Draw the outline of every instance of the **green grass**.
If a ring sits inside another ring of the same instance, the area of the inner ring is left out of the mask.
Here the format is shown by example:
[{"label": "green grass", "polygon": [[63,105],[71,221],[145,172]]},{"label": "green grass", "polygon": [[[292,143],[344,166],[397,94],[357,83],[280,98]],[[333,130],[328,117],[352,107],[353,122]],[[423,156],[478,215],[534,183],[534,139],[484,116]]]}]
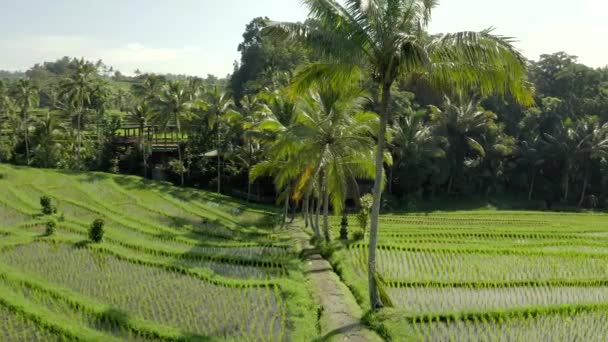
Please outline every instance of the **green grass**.
[{"label": "green grass", "polygon": [[[111,175],[100,173],[74,173],[0,165],[0,171],[4,176],[0,182],[0,312],[6,323],[0,329],[0,340],[60,340],[64,339],[105,340],[221,340],[276,341],[313,339],[316,333],[316,310],[305,284],[297,252],[284,233],[274,230],[274,208],[245,203],[225,196],[143,180],[137,177]],[[58,222],[56,234],[45,237],[44,226],[49,217],[42,215],[39,200],[42,195],[50,196],[59,209],[53,219]],[[96,245],[88,242],[88,227],[96,217],[106,221],[104,240]]]},{"label": "green grass", "polygon": [[[388,340],[457,340],[570,340],[603,341],[608,338],[605,321],[608,316],[608,215],[600,213],[578,213],[501,210],[487,206],[474,210],[468,209],[466,204],[448,211],[428,210],[424,212],[396,213],[381,216],[378,252],[378,270],[383,280],[383,287],[394,305],[366,316],[366,322]],[[331,261],[364,309],[370,309],[367,291],[367,260],[368,246],[366,241],[350,241],[334,251]],[[340,218],[331,217],[332,233],[337,238]],[[350,216],[351,232],[355,231],[356,217]]]}]

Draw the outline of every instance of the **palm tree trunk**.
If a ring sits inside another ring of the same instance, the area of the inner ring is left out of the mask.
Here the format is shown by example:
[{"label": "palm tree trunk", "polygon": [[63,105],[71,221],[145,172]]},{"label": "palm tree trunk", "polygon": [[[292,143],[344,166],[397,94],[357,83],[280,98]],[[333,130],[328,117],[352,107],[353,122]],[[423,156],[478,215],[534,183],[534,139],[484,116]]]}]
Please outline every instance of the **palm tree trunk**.
[{"label": "palm tree trunk", "polygon": [[143,177],[146,178],[147,176],[147,164],[146,151],[144,133],[144,123],[140,124],[140,147],[142,155],[144,172],[143,173]]},{"label": "palm tree trunk", "polygon": [[217,156],[217,194],[221,193],[221,167],[220,146],[220,126],[221,126],[219,122],[219,114],[218,112],[217,119],[217,150],[216,148]]},{"label": "palm tree trunk", "polygon": [[28,121],[26,118],[26,113],[25,110],[22,114],[22,118],[24,123],[24,135],[26,154],[26,162],[28,166],[30,163],[29,143],[29,128]]},{"label": "palm tree trunk", "polygon": [[382,86],[382,90],[380,106],[380,122],[377,140],[377,149],[375,159],[375,180],[373,190],[373,201],[371,217],[370,232],[370,237],[368,255],[368,276],[370,303],[373,310],[383,306],[375,279],[377,270],[376,265],[376,252],[378,233],[378,225],[380,210],[382,191],[382,184],[383,176],[385,137],[388,120],[388,107],[390,99],[390,90],[392,83],[385,81]]},{"label": "palm tree trunk", "polygon": [[281,229],[284,229],[286,225],[288,212],[289,206],[289,199],[290,187],[288,186],[286,190],[285,202],[284,204],[283,215],[282,220]]},{"label": "palm tree trunk", "polygon": [[182,187],[185,185],[184,178],[183,166],[184,166],[182,158],[181,145],[180,147],[179,141],[177,145],[178,156],[180,163],[180,182]]},{"label": "palm tree trunk", "polygon": [[[329,192],[327,188],[327,184],[325,184],[325,188],[323,190],[323,229],[324,235],[326,242],[330,242],[331,240],[329,229],[328,214],[329,216]],[[327,180],[324,182],[327,183]]]},{"label": "palm tree trunk", "polygon": [[567,203],[569,192],[569,176],[567,170],[564,175],[563,185],[564,189],[564,193],[562,201],[563,203]]},{"label": "palm tree trunk", "polygon": [[390,166],[389,171],[388,187],[388,193],[391,194],[392,194],[392,188],[393,178],[394,168],[394,164]]},{"label": "palm tree trunk", "polygon": [[322,204],[322,200],[319,198],[316,199],[316,204],[315,223],[315,236],[319,239],[321,235],[320,230],[320,225],[319,220],[321,209]]},{"label": "palm tree trunk", "polygon": [[529,191],[528,197],[528,201],[530,201],[532,198],[535,182],[536,175],[536,171],[534,170],[532,174],[532,178],[531,179]]},{"label": "palm tree trunk", "polygon": [[309,196],[307,195],[304,200],[303,205],[302,211],[304,218],[305,224],[305,228],[308,228],[309,224],[308,218],[309,219],[308,213],[309,203]]},{"label": "palm tree trunk", "polygon": [[[251,142],[249,142],[249,155],[248,168],[249,166],[248,175],[249,175],[251,168],[253,157],[253,147]],[[250,200],[251,190],[251,186],[252,186],[251,182],[247,181],[247,197],[246,201],[248,204]]]},{"label": "palm tree trunk", "polygon": [[588,184],[588,177],[589,179],[588,173],[586,170],[585,172],[583,185],[581,197],[579,201],[578,206],[581,207],[583,206],[586,193],[586,189]]}]

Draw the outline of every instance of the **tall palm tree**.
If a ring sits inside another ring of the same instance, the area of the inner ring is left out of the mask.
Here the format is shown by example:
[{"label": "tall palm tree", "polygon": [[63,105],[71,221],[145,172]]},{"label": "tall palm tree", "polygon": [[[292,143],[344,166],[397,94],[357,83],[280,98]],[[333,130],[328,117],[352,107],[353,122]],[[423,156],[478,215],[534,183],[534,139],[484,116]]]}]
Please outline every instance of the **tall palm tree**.
[{"label": "tall palm tree", "polygon": [[80,160],[82,143],[82,120],[87,106],[91,104],[91,98],[96,86],[97,70],[94,64],[81,59],[76,61],[75,70],[66,78],[60,83],[60,93],[70,104],[76,110],[76,155],[78,160]]},{"label": "tall palm tree", "polygon": [[503,94],[509,92],[518,102],[531,103],[531,97],[525,83],[526,65],[524,57],[511,46],[512,39],[494,35],[488,30],[477,32],[465,32],[428,37],[426,29],[431,18],[431,12],[438,4],[438,0],[303,0],[314,20],[304,24],[294,23],[278,23],[270,27],[271,31],[288,38],[307,41],[321,53],[326,61],[312,65],[295,77],[296,89],[318,82],[337,81],[354,72],[363,71],[372,77],[379,89],[378,109],[380,116],[380,121],[375,159],[376,171],[373,195],[369,250],[368,274],[371,306],[375,308],[383,307],[376,285],[376,249],[383,177],[383,158],[392,86],[397,78],[411,76],[424,78],[437,87],[462,89],[471,88],[478,89],[483,95],[496,92]]},{"label": "tall palm tree", "polygon": [[57,137],[62,130],[60,123],[57,119],[57,116],[49,112],[47,112],[44,118],[38,121],[34,132],[37,145],[34,151],[34,158],[37,164],[46,168],[54,167],[57,160],[57,154],[60,147]]},{"label": "tall palm tree", "polygon": [[568,120],[563,122],[558,126],[555,134],[544,134],[549,155],[562,163],[562,184],[563,194],[562,201],[567,202],[569,197],[570,181],[571,174],[575,168],[580,167],[584,168],[583,175],[583,187],[578,206],[582,206],[585,197],[590,171],[590,161],[608,157],[608,123],[602,125],[584,120],[581,120],[575,124],[571,124]]},{"label": "tall palm tree", "polygon": [[461,95],[456,103],[446,97],[445,100],[444,110],[434,106],[429,106],[431,113],[431,120],[447,138],[449,145],[449,153],[451,164],[451,169],[447,192],[451,194],[454,183],[462,174],[466,157],[472,152],[478,157],[485,157],[486,151],[478,139],[487,131],[495,126],[496,114],[492,112],[484,110],[475,100],[466,100]]},{"label": "tall palm tree", "polygon": [[[362,111],[365,99],[360,89],[345,86],[341,87],[321,86],[305,96],[298,105],[298,111],[292,124],[269,149],[274,163],[278,160],[284,161],[276,175],[277,185],[291,189],[293,199],[298,201],[312,192],[316,185],[320,191],[320,202],[323,207],[323,231],[325,240],[330,241],[329,224],[328,220],[330,201],[335,213],[341,213],[346,198],[348,185],[354,183],[355,179],[373,179],[375,171],[373,162],[374,144],[372,137],[377,127],[378,121],[377,114]],[[319,234],[317,229],[314,234]]]},{"label": "tall palm tree", "polygon": [[153,101],[159,96],[161,92],[163,87],[167,82],[165,77],[152,74],[146,74],[140,82],[133,84],[131,90],[134,95],[141,100]]},{"label": "tall palm tree", "polygon": [[28,166],[30,162],[29,133],[31,120],[29,111],[31,107],[38,105],[39,97],[39,90],[30,80],[22,79],[17,82],[13,90],[13,97],[16,105],[20,111],[20,123],[24,137],[26,153],[26,159]]},{"label": "tall palm tree", "polygon": [[136,123],[139,127],[139,144],[140,153],[142,153],[143,167],[144,168],[143,172],[144,178],[147,177],[147,165],[148,149],[145,134],[145,127],[147,126],[148,122],[155,114],[154,108],[147,101],[143,101],[131,109],[128,114],[129,115],[129,119]]},{"label": "tall palm tree", "polygon": [[539,169],[545,161],[545,152],[540,137],[536,136],[530,141],[521,141],[520,146],[517,152],[518,162],[528,166],[529,189],[528,194],[528,200],[531,200],[533,195],[536,179]]},{"label": "tall palm tree", "polygon": [[[180,81],[173,81],[164,85],[157,100],[158,107],[158,111],[154,113],[153,120],[162,125],[166,129],[172,123],[176,126],[178,136],[181,136],[183,125],[194,116],[193,109],[193,103],[184,83]],[[184,175],[184,166],[181,145],[178,141],[177,145],[178,157],[180,164],[180,183],[182,187],[185,184]]]},{"label": "tall palm tree", "polygon": [[391,193],[391,188],[393,168],[400,166],[408,170],[415,168],[423,168],[427,170],[433,168],[432,161],[446,156],[445,149],[447,142],[443,136],[436,134],[434,127],[425,123],[423,117],[420,113],[412,112],[396,118],[391,129],[392,140],[389,144],[394,160],[394,165],[390,169],[388,184],[389,188],[389,193]]},{"label": "tall palm tree", "polygon": [[214,123],[216,132],[217,177],[217,193],[221,193],[221,162],[222,154],[221,133],[224,120],[224,116],[228,113],[232,112],[232,107],[234,106],[234,102],[227,93],[216,86],[208,91],[206,95],[207,113],[210,115],[209,120]]}]

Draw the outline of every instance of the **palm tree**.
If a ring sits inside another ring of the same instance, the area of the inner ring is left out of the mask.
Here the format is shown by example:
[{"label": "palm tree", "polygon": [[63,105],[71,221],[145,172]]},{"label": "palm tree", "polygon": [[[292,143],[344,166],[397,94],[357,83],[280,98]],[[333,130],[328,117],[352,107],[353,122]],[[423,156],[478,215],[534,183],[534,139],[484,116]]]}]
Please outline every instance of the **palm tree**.
[{"label": "palm tree", "polygon": [[296,89],[305,88],[312,83],[338,81],[348,75],[361,70],[372,77],[380,91],[379,105],[380,121],[375,159],[376,171],[373,195],[369,249],[368,280],[372,308],[382,307],[376,283],[376,249],[383,177],[385,135],[390,114],[391,89],[396,79],[405,76],[415,76],[427,79],[433,85],[437,87],[461,89],[476,88],[484,95],[491,93],[511,93],[516,100],[523,103],[531,103],[531,98],[525,82],[526,66],[524,57],[511,46],[512,39],[493,35],[491,30],[476,32],[465,32],[428,37],[426,30],[432,11],[438,4],[438,0],[343,0],[303,0],[309,9],[313,20],[304,24],[294,23],[278,23],[270,27],[271,31],[289,38],[307,41],[321,53],[326,61],[312,65],[296,76]]},{"label": "palm tree", "polygon": [[538,136],[529,141],[521,141],[517,154],[519,163],[525,164],[528,166],[529,180],[528,200],[531,201],[534,189],[539,167],[545,162],[545,155],[540,138]]},{"label": "palm tree", "polygon": [[[344,86],[340,87],[320,86],[304,97],[299,104],[297,113],[293,123],[270,148],[272,159],[284,161],[277,175],[278,185],[284,185],[291,190],[293,199],[297,201],[311,194],[316,185],[320,193],[319,203],[323,205],[323,231],[325,240],[330,241],[329,224],[328,220],[330,201],[335,213],[342,213],[349,184],[356,184],[355,179],[373,179],[375,171],[373,162],[374,144],[372,137],[377,127],[378,119],[376,114],[362,111],[363,105],[366,99],[360,89]],[[315,228],[315,234],[320,234]]]},{"label": "palm tree", "polygon": [[13,97],[16,105],[20,111],[20,123],[24,137],[26,153],[26,159],[28,166],[30,162],[29,134],[31,119],[29,116],[29,111],[32,106],[37,106],[39,99],[39,90],[30,80],[22,79],[17,82],[13,90]]},{"label": "palm tree", "polygon": [[91,63],[82,59],[76,61],[74,72],[60,83],[60,93],[70,104],[76,110],[76,155],[78,160],[80,160],[82,141],[82,121],[86,106],[91,105],[91,98],[92,94],[95,90],[97,73],[96,67]]},{"label": "palm tree", "polygon": [[608,157],[608,123],[601,126],[597,123],[581,120],[574,125],[567,119],[557,127],[555,134],[544,134],[549,154],[555,159],[561,161],[562,167],[562,183],[563,195],[562,200],[564,203],[568,201],[570,180],[570,175],[573,169],[580,167],[584,168],[583,177],[583,187],[579,203],[579,207],[583,204],[589,179],[590,167],[589,163],[594,160]]},{"label": "palm tree", "polygon": [[391,129],[392,140],[389,144],[394,160],[394,165],[390,169],[388,184],[389,186],[389,193],[391,193],[391,183],[394,181],[392,175],[394,167],[401,166],[408,170],[415,168],[420,168],[428,170],[433,168],[432,161],[446,156],[445,149],[447,142],[445,138],[437,134],[432,126],[425,124],[423,117],[420,113],[412,112],[396,118]]},{"label": "palm tree", "polygon": [[472,152],[478,157],[485,157],[486,151],[478,139],[487,131],[495,126],[496,114],[485,110],[479,106],[477,101],[473,100],[464,100],[462,96],[459,96],[458,103],[453,103],[449,98],[445,97],[445,111],[433,106],[429,106],[431,113],[431,120],[447,138],[449,145],[449,153],[452,171],[449,178],[447,191],[449,195],[452,191],[454,181],[458,179],[462,174],[466,157]]},{"label": "palm tree", "polygon": [[217,173],[217,193],[221,193],[221,161],[222,155],[221,134],[223,119],[226,114],[232,111],[231,109],[234,105],[234,103],[228,94],[220,89],[217,86],[206,93],[207,112],[210,116],[209,120],[215,124],[216,136]]},{"label": "palm tree", "polygon": [[[163,86],[160,95],[157,100],[158,107],[158,111],[154,113],[153,120],[162,125],[166,129],[172,123],[176,126],[178,136],[181,136],[182,128],[183,124],[194,116],[193,110],[194,104],[191,100],[190,95],[187,90],[184,83],[180,81],[172,81]],[[180,165],[179,171],[180,175],[180,183],[182,187],[185,184],[184,177],[184,163],[181,149],[181,145],[178,141],[177,145],[178,157]]]},{"label": "palm tree", "polygon": [[144,170],[143,172],[144,178],[147,177],[147,161],[148,151],[147,144],[145,136],[145,127],[147,126],[148,122],[155,114],[154,108],[146,101],[142,101],[142,102],[132,108],[129,112],[129,117],[132,121],[137,123],[139,127],[139,147],[142,154],[143,166]]},{"label": "palm tree", "polygon": [[45,117],[37,122],[35,133],[35,140],[37,143],[34,153],[34,158],[40,166],[47,168],[54,167],[57,157],[57,151],[60,146],[57,142],[56,138],[62,129],[62,128],[55,115],[53,115],[49,112],[47,112]]},{"label": "palm tree", "polygon": [[135,96],[141,100],[153,101],[159,96],[161,92],[163,87],[167,82],[165,77],[152,74],[146,74],[142,81],[138,83],[134,83],[132,86],[132,92]]}]

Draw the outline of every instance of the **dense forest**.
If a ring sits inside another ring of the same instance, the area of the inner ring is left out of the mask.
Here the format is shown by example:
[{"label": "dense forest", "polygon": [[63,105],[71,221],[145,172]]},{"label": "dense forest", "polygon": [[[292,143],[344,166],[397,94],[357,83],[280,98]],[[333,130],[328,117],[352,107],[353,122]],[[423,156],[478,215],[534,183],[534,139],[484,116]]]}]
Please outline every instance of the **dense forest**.
[{"label": "dense forest", "polygon": [[[334,81],[340,87],[318,84],[307,91],[292,85],[303,78],[300,70],[325,58],[315,47],[265,33],[269,18],[255,18],[246,28],[240,46],[241,60],[235,63],[233,74],[221,79],[209,74],[206,78],[136,72],[132,77],[99,62],[67,57],[33,66],[25,72],[0,71],[0,162],[70,170],[95,170],[151,176],[156,168],[177,184],[204,188],[260,200],[293,198],[292,203],[303,203],[302,197],[324,184],[298,184],[301,160],[320,159],[329,165],[323,177],[329,185],[325,197],[312,206],[324,204],[336,208],[358,205],[358,199],[372,188],[374,176],[373,160],[378,121],[378,98],[381,93],[371,74]],[[557,207],[608,208],[608,99],[608,68],[592,68],[579,63],[575,56],[560,52],[541,56],[538,61],[527,61],[527,78],[534,95],[533,104],[521,105],[508,94],[487,96],[487,92],[435,87],[423,78],[401,77],[392,84],[385,161],[385,207],[403,208],[418,201],[449,196],[511,196],[530,200],[524,205],[546,210]],[[174,151],[156,152],[149,135],[143,133],[147,127],[157,127],[159,136],[168,131],[180,138]],[[119,143],[125,127],[132,127],[136,139],[130,144]],[[297,150],[299,158],[288,158]],[[316,173],[320,170],[310,169],[304,172]]]}]

